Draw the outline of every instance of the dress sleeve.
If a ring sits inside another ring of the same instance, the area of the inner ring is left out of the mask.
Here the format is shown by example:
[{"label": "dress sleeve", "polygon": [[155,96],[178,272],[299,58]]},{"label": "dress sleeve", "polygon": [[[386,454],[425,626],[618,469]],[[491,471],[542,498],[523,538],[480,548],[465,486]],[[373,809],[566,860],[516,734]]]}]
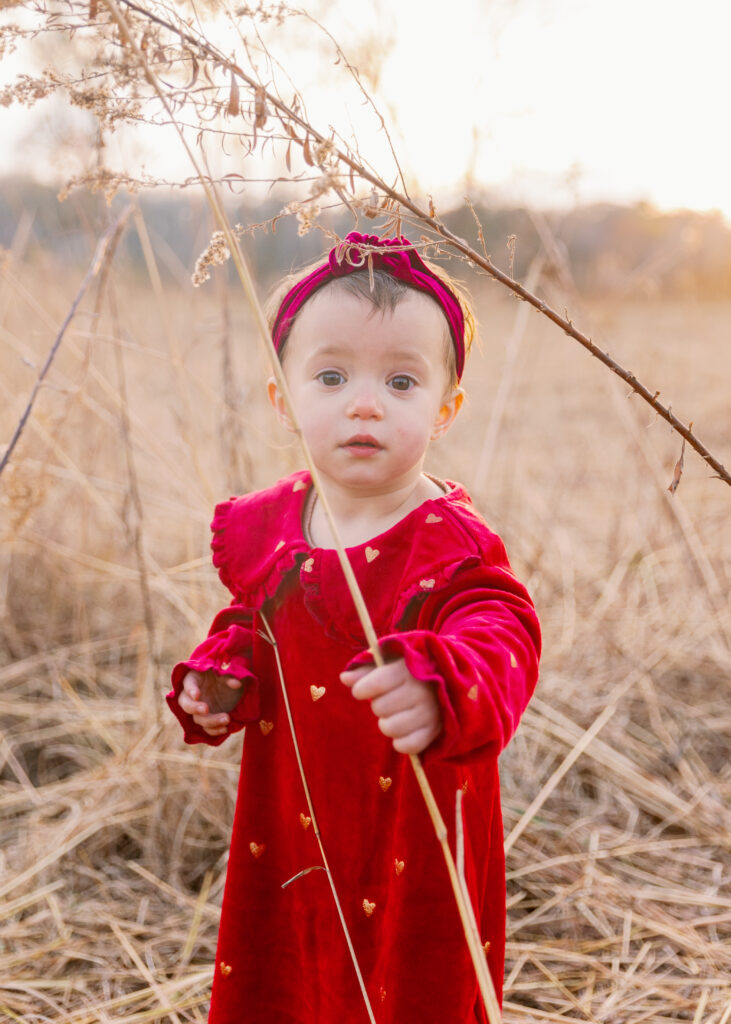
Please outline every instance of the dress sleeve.
[{"label": "dress sleeve", "polygon": [[[541,641],[538,619],[527,592],[507,568],[485,565],[456,573],[445,588],[429,596],[416,613],[413,628],[382,637],[379,644],[386,660],[403,658],[412,676],[434,687],[442,711],[443,731],[422,755],[425,763],[435,759],[464,762],[497,754],[507,745],[536,686]],[[364,651],[349,663],[348,669],[367,664],[373,659]]]},{"label": "dress sleeve", "polygon": [[[258,720],[259,714],[259,683],[250,669],[252,645],[252,614],[239,607],[233,605],[217,615],[205,640],[197,646],[187,660],[176,665],[172,673],[172,689],[166,696],[167,705],[183,727],[185,743],[201,743],[216,746],[223,742],[230,734],[240,731],[250,722]],[[241,697],[237,705],[229,714],[230,721],[228,731],[220,736],[210,736],[179,706],[178,699],[186,673],[191,670],[202,672],[212,670],[220,674],[233,676],[243,682]]]}]

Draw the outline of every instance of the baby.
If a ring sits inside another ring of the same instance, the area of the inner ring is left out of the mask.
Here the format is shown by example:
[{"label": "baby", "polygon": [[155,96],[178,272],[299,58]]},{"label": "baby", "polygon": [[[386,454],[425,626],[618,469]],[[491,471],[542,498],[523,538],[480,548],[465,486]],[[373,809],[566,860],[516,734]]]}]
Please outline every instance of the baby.
[{"label": "baby", "polygon": [[[213,561],[234,599],[214,620],[207,639],[174,670],[168,704],[183,726],[185,742],[217,744],[247,725],[209,1016],[210,1024],[470,1024],[487,1020],[444,862],[407,754],[419,754],[454,843],[455,793],[462,789],[467,883],[495,988],[502,989],[505,930],[505,876],[497,758],[512,734],[536,684],[540,637],[534,606],[511,570],[501,540],[485,525],[462,486],[423,473],[427,445],[447,433],[463,402],[459,383],[475,325],[468,303],[443,272],[423,261],[406,238],[384,239],[352,233],[318,267],[282,288],[271,327],[293,406],[379,639],[385,665],[374,667],[323,509],[306,470],[217,507],[213,524]],[[295,429],[277,382],[269,381],[269,398],[284,427]],[[342,921],[330,888],[339,895]]]}]

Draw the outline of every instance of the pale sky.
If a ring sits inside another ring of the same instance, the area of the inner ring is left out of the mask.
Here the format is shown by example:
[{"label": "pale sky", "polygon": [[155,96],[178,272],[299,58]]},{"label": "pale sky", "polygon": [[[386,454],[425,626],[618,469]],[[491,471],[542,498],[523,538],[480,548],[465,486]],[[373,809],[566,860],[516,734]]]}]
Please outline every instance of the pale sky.
[{"label": "pale sky", "polygon": [[[415,192],[461,199],[469,176],[474,192],[481,188],[507,202],[524,201],[551,206],[605,199],[619,201],[647,200],[662,208],[719,209],[731,219],[731,147],[729,140],[731,5],[724,0],[613,0],[459,0],[431,9],[421,0],[359,4],[344,0],[319,0],[320,17],[354,61],[366,69],[374,53],[381,72],[373,95],[391,128],[399,159]],[[385,179],[393,168],[358,99],[343,86],[327,54],[313,50],[314,30],[300,24],[292,34],[279,29],[269,40],[306,97],[316,125],[335,124],[347,133],[351,118],[364,150]],[[29,115],[20,120],[13,109],[0,108],[0,171],[21,170],[42,151],[44,130],[35,130],[33,146],[28,146]],[[123,140],[120,159],[166,175],[180,172],[177,144],[172,139],[163,146],[158,132]],[[237,44],[229,29],[213,31],[227,53]],[[7,81],[13,64],[0,62],[0,81]],[[51,121],[48,104],[34,116]]]}]

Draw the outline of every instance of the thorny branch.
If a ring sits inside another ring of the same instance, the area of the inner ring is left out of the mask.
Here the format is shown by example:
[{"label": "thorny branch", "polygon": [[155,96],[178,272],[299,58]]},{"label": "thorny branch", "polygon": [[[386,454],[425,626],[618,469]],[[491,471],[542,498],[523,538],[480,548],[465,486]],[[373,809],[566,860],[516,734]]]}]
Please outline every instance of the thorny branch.
[{"label": "thorny branch", "polygon": [[[119,0],[124,7],[177,36],[203,58],[208,58],[246,85],[267,108],[276,112],[290,140],[301,147],[307,164],[316,165],[311,155],[313,145],[319,151],[329,154],[329,160],[348,171],[336,177],[330,169],[326,183],[351,208],[360,207],[367,217],[389,212],[393,224],[400,226],[402,211],[407,211],[418,224],[431,230],[436,237],[422,239],[429,245],[439,247],[441,243],[496,280],[551,321],[621,379],[687,442],[711,468],[717,477],[731,486],[731,474],[693,432],[692,423],[686,424],[673,413],[671,405],[659,401],[659,392],[652,390],[576,327],[568,315],[562,316],[542,299],[495,265],[488,254],[478,252],[464,239],[451,232],[436,214],[431,203],[429,209],[424,209],[407,194],[391,186],[347,148],[336,146],[332,139],[317,130],[303,114],[277,96],[203,38],[178,25],[174,25],[132,0]],[[352,194],[355,179],[368,183],[373,190],[369,201],[355,200],[348,202],[342,194],[349,176]],[[304,134],[298,136],[293,125]]]},{"label": "thorny branch", "polygon": [[[431,232],[419,242],[433,252],[453,252],[495,280],[538,311],[616,375],[699,454],[719,478],[731,486],[731,474],[693,432],[693,424],[684,422],[648,387],[576,326],[567,314],[562,316],[539,296],[496,266],[482,245],[481,253],[448,229],[430,203],[426,209],[411,198],[405,189],[388,184],[364,159],[329,127],[327,135],[315,128],[307,116],[302,98],[296,93],[290,104],[215,46],[181,16],[160,3],[155,11],[134,0],[119,0],[129,13],[151,65],[172,70],[176,59],[185,71],[186,85],[166,83],[178,112],[188,100],[196,109],[199,142],[204,133],[221,131],[211,123],[220,113],[229,118],[246,113],[239,94],[242,83],[252,94],[246,132],[232,126],[229,133],[252,153],[258,144],[286,144],[287,181],[302,181],[302,174],[292,173],[290,150],[298,148],[305,163],[315,176],[308,199],[289,204],[284,213],[297,212],[302,234],[314,226],[319,210],[318,200],[329,192],[356,216],[386,217],[387,226],[400,234],[402,219]],[[119,120],[140,121],[140,91],[126,62],[117,60],[112,69],[117,91],[132,87],[126,104],[108,88],[98,91],[104,121],[112,131]],[[98,41],[104,41],[104,31],[113,29],[103,19],[99,2],[70,4],[67,9],[76,17],[65,26],[70,35],[92,24]],[[68,78],[51,71],[44,79],[25,79],[18,86],[18,99],[29,104],[58,87],[73,88]],[[262,3],[237,9],[236,14],[278,20],[303,13],[281,3],[269,7]],[[71,98],[76,104],[95,110],[91,84],[94,75],[85,70]],[[134,187],[134,180],[100,169],[93,184],[112,194],[121,184]],[[40,3],[36,10],[46,14],[46,30],[59,32],[64,24],[61,13],[51,13]],[[217,98],[223,87],[213,81],[206,61],[229,81],[229,102]],[[230,188],[249,179],[241,173],[223,176]],[[370,186],[368,199],[356,196],[356,182]],[[338,58],[352,74],[356,72],[336,45]],[[170,34],[162,42],[154,36],[155,31]],[[362,94],[366,93],[356,73],[353,78]],[[266,55],[266,46],[257,33],[257,43]],[[404,182],[396,159],[397,179]],[[121,39],[113,37],[114,46],[119,47]]]}]

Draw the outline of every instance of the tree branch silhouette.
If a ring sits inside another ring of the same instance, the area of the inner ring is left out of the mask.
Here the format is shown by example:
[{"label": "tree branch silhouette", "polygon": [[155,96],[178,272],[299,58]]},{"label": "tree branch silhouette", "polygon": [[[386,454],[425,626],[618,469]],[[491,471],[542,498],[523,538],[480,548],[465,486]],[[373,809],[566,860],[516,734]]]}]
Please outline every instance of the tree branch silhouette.
[{"label": "tree branch silhouette", "polygon": [[[671,405],[659,401],[659,391],[654,391],[602,349],[586,334],[577,328],[569,316],[563,316],[537,295],[496,266],[486,253],[480,253],[464,239],[457,236],[438,218],[433,208],[425,209],[404,192],[390,185],[351,152],[334,146],[333,156],[356,178],[368,183],[382,199],[377,210],[392,211],[396,222],[400,219],[398,211],[405,210],[421,225],[431,230],[438,238],[430,240],[459,254],[538,311],[623,381],[699,455],[722,481],[731,486],[731,474],[692,430],[693,422],[686,423],[673,413]],[[311,140],[321,146],[332,146],[331,140],[296,110],[285,103],[205,39],[170,23],[132,0],[119,0],[123,6],[170,32],[174,33],[204,56],[220,65],[262,98],[271,109],[275,110],[285,128],[295,126],[305,133],[302,138],[292,130],[287,132],[291,140],[302,147],[307,163]],[[358,78],[359,89],[364,88]]]}]

